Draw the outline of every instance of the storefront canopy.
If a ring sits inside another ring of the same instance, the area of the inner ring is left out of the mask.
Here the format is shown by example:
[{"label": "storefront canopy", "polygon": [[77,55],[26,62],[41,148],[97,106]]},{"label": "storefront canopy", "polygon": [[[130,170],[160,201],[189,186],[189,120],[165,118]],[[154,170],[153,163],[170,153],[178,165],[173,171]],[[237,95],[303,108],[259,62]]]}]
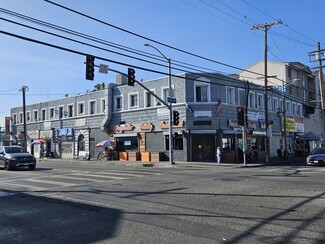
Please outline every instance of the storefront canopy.
[{"label": "storefront canopy", "polygon": [[297,138],[299,140],[317,141],[321,141],[321,137],[317,134],[314,132],[310,131],[307,133],[305,133]]}]

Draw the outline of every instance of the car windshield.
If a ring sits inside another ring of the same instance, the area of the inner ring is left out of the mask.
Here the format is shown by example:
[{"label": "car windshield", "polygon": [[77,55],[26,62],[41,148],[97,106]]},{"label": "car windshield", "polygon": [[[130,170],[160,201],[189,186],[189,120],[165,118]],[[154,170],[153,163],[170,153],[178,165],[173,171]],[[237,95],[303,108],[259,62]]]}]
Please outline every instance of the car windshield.
[{"label": "car windshield", "polygon": [[325,148],[319,148],[314,150],[309,154],[313,155],[318,154],[325,154]]},{"label": "car windshield", "polygon": [[20,147],[6,147],[5,150],[6,153],[22,153],[26,152],[24,148]]}]

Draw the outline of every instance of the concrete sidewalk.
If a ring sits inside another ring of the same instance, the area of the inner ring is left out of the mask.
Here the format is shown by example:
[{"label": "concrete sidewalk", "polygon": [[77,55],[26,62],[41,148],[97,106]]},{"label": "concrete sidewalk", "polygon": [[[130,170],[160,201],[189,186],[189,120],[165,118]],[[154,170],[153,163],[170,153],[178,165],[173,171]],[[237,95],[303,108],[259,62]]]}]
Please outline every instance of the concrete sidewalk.
[{"label": "concrete sidewalk", "polygon": [[306,165],[306,157],[288,157],[285,161],[278,158],[271,158],[267,164],[265,161],[258,161],[245,165],[242,163],[224,163],[218,164],[215,162],[194,162],[180,161],[176,161],[175,164],[171,164],[167,161],[154,162],[132,161],[121,161],[117,160],[109,161],[102,161],[95,159],[86,160],[78,159],[80,160],[72,159],[43,158],[37,159],[38,162],[49,162],[68,163],[72,163],[79,162],[90,164],[116,165],[134,166],[149,167],[165,168],[180,167],[211,167],[215,166],[220,167],[234,167],[238,168],[255,167],[263,167],[279,165],[280,166],[301,166]]}]

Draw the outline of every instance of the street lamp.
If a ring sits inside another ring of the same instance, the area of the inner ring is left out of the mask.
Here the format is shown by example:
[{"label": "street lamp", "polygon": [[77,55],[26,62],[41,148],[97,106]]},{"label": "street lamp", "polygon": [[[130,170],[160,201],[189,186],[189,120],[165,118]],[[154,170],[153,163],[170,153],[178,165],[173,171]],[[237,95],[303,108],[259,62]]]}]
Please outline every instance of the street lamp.
[{"label": "street lamp", "polygon": [[[170,164],[174,164],[173,157],[173,143],[172,124],[172,103],[170,100],[169,105],[169,145],[169,160]],[[154,49],[158,52],[159,52],[162,57],[168,61],[168,81],[169,91],[169,95],[170,97],[172,93],[171,80],[171,59],[166,57],[160,50],[153,46],[147,43],[148,44],[144,44],[144,46],[153,48]]]}]

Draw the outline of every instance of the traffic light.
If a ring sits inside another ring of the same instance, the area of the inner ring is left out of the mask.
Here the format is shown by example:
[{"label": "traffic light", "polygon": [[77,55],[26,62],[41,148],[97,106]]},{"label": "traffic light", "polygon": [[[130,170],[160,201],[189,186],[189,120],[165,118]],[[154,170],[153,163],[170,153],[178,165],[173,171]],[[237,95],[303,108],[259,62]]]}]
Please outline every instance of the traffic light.
[{"label": "traffic light", "polygon": [[237,125],[240,126],[244,126],[244,108],[242,107],[237,107]]},{"label": "traffic light", "polygon": [[135,80],[135,70],[132,68],[128,68],[128,86],[134,86]]},{"label": "traffic light", "polygon": [[95,58],[93,57],[94,56],[88,55],[86,57],[86,79],[89,80],[94,80],[94,62]]},{"label": "traffic light", "polygon": [[173,112],[173,125],[178,125],[179,123],[179,112],[175,110]]}]

